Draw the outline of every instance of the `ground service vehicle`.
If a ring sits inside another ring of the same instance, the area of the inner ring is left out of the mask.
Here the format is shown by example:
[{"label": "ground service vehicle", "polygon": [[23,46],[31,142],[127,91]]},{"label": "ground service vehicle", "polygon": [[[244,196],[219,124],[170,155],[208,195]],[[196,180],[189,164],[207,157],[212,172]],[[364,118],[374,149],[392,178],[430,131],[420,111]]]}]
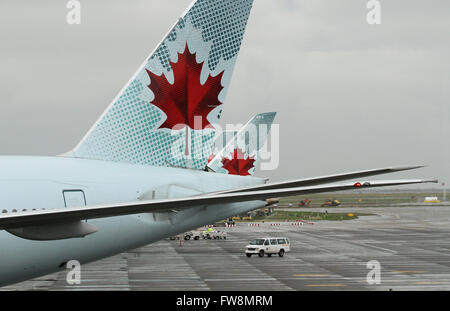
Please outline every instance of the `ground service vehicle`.
[{"label": "ground service vehicle", "polygon": [[246,246],[245,252],[247,257],[251,257],[254,254],[258,254],[259,257],[263,257],[266,253],[270,258],[273,254],[277,254],[281,257],[283,257],[285,253],[290,251],[290,242],[288,238],[284,237],[270,237],[268,238],[260,238],[253,240],[250,244]]},{"label": "ground service vehicle", "polygon": [[322,205],[321,203],[321,207],[327,207],[325,206],[335,207],[340,205],[341,204],[340,201],[339,201],[335,199],[331,200],[329,200],[325,201]]},{"label": "ground service vehicle", "polygon": [[301,200],[299,204],[297,205],[300,207],[301,207],[305,206],[310,207],[311,200],[307,198],[308,199]]},{"label": "ground service vehicle", "polygon": [[224,231],[221,231],[215,230],[211,228],[208,228],[208,229],[202,232],[202,235],[203,239],[226,239],[227,235],[228,234]]},{"label": "ground service vehicle", "polygon": [[201,233],[197,230],[193,230],[195,231],[189,231],[185,233],[184,233],[183,237],[184,235],[184,240],[191,240],[189,239],[199,240],[201,235]]}]

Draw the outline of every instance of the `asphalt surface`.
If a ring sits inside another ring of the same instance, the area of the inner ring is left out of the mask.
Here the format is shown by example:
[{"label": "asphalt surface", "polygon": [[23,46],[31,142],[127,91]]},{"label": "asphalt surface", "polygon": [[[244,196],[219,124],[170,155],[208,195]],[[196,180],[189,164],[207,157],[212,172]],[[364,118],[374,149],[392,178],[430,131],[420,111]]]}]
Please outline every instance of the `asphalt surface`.
[{"label": "asphalt surface", "polygon": [[[326,209],[331,212],[365,212],[377,214],[350,221],[321,221],[296,227],[289,223],[280,223],[279,227],[265,223],[256,228],[241,223],[237,227],[225,229],[229,237],[225,240],[215,240],[183,241],[181,247],[179,241],[164,240],[154,244],[93,263],[82,266],[82,285],[67,285],[65,271],[6,287],[1,290],[174,290],[178,291],[211,290],[409,290],[450,290],[450,207],[440,206],[421,207],[350,208]],[[290,238],[292,251],[281,258],[277,256],[260,258],[256,256],[247,259],[244,253],[245,246],[252,239],[265,236],[286,237]],[[376,260],[381,264],[380,284],[369,285],[367,281],[367,261]],[[313,209],[320,212],[325,209]]]}]

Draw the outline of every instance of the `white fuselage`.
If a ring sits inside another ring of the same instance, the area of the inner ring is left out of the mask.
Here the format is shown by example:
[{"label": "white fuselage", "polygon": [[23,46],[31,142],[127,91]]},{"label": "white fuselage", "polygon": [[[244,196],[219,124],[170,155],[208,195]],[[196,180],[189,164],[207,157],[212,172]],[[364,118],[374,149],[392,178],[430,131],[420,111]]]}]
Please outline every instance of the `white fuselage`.
[{"label": "white fuselage", "polygon": [[[237,188],[264,183],[265,179],[203,172],[194,170],[137,165],[102,161],[57,157],[0,157],[0,213],[8,213],[46,209],[61,209],[73,206],[111,204],[156,199],[183,197],[222,190]],[[260,201],[247,202],[200,207],[167,213],[153,213],[88,220],[99,228],[97,232],[86,237],[52,241],[33,241],[17,237],[6,231],[0,231],[0,287],[57,271],[65,268],[65,263],[71,260],[77,260],[83,264],[136,248],[185,231],[244,212],[264,206],[266,202]]]}]

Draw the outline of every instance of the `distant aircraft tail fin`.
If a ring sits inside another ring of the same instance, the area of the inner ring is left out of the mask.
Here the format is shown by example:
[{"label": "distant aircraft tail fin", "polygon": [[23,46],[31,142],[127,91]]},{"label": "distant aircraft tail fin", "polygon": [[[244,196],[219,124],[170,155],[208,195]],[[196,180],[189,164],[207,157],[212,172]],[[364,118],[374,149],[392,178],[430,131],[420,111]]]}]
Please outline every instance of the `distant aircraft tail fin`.
[{"label": "distant aircraft tail fin", "polygon": [[221,115],[222,109],[253,2],[253,0],[198,0],[193,2],[159,45],[117,96],[105,112],[74,150],[65,156],[160,166],[171,166],[204,169],[207,163],[207,151],[212,146],[216,126]]},{"label": "distant aircraft tail fin", "polygon": [[223,149],[211,158],[207,166],[207,170],[219,173],[238,175],[245,176],[254,174],[261,157],[261,151],[265,144],[276,114],[275,112],[257,114],[245,125],[237,133],[226,145]]}]

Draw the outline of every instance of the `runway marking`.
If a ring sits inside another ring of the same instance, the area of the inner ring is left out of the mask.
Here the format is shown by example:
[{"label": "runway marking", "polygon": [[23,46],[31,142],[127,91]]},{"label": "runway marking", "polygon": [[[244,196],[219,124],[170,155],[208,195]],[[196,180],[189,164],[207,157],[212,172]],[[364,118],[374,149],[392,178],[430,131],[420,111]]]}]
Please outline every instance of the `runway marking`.
[{"label": "runway marking", "polygon": [[225,282],[229,281],[233,282],[234,281],[277,281],[277,279],[272,277],[267,277],[263,278],[238,278],[220,279],[204,279],[205,282],[221,282],[225,281]]},{"label": "runway marking", "polygon": [[360,247],[371,248],[379,250],[393,254],[397,254],[397,251],[386,248],[356,242],[357,241],[349,241],[345,239],[340,239],[322,235],[318,234],[314,234],[309,232],[302,232],[303,235],[308,235],[316,238],[323,239],[335,240],[336,241],[343,242],[356,245]]},{"label": "runway marking", "polygon": [[292,276],[297,277],[325,277],[330,275],[328,274],[295,274]]},{"label": "runway marking", "polygon": [[347,285],[338,283],[336,284],[311,284],[305,285],[308,287],[344,287]]},{"label": "runway marking", "polygon": [[415,282],[414,284],[421,285],[432,285],[443,284],[443,282],[430,282],[423,281],[419,282]]},{"label": "runway marking", "polygon": [[427,271],[419,270],[401,270],[399,271],[392,271],[392,273],[411,273],[415,274],[420,273],[424,273]]}]

